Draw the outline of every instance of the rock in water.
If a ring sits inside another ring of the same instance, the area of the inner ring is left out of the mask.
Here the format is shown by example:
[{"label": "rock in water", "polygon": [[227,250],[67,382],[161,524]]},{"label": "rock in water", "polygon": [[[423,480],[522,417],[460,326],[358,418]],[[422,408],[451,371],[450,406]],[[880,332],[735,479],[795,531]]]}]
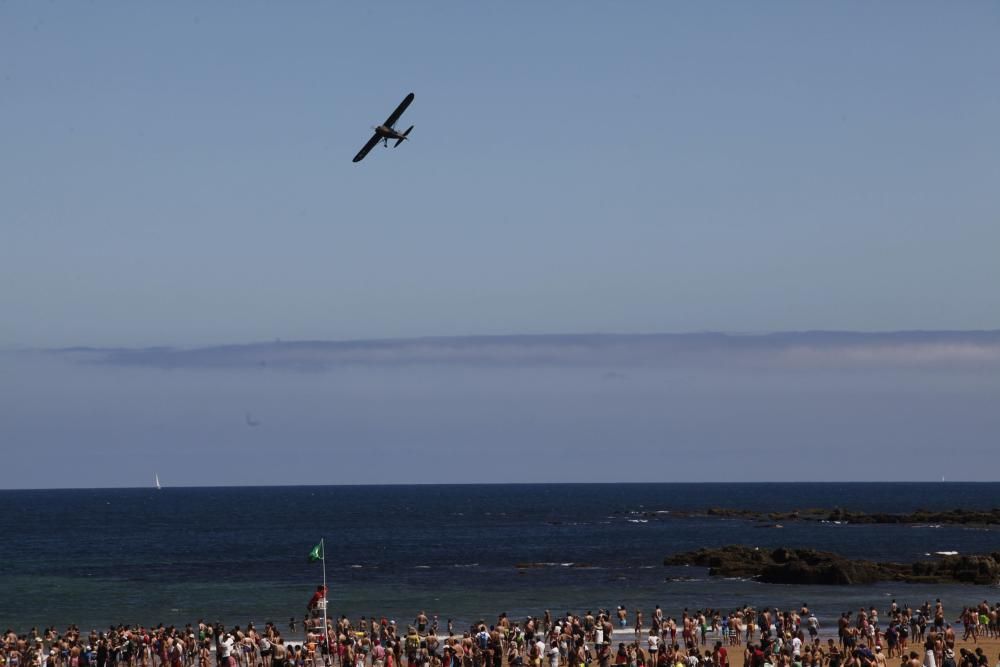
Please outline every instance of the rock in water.
[{"label": "rock in water", "polygon": [[936,583],[958,582],[991,585],[1000,581],[1000,552],[982,555],[948,556],[932,561],[921,561],[909,564],[852,559],[834,553],[810,549],[780,548],[769,551],[743,545],[730,545],[718,548],[704,548],[696,551],[674,554],[663,559],[666,566],[691,565],[708,567],[710,576],[755,578],[766,583],[836,585],[855,585],[886,581],[898,581]]}]

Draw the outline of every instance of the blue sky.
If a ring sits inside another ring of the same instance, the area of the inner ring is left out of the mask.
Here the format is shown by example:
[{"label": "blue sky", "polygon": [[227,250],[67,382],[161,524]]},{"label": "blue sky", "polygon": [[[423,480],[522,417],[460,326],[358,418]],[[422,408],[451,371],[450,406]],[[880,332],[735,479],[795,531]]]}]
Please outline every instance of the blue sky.
[{"label": "blue sky", "polygon": [[[0,441],[6,446],[0,488],[146,485],[157,470],[167,484],[384,483],[466,481],[600,481],[996,479],[1000,348],[996,335],[960,332],[1000,328],[1000,7],[990,2],[682,3],[60,3],[0,2]],[[650,346],[647,339],[518,338],[503,334],[815,331],[953,330],[953,335],[691,337],[691,347]],[[417,97],[400,123],[417,126],[405,146],[350,162],[376,125],[412,90]],[[381,339],[472,334],[499,338],[323,346],[211,346],[256,341]],[[78,345],[104,347],[176,346],[178,350],[57,354],[24,350]]]},{"label": "blue sky", "polygon": [[[3,3],[0,10],[0,346],[207,344],[230,341],[589,331],[764,331],[817,328],[866,330],[1000,328],[1000,206],[995,185],[1000,181],[1000,11],[995,3],[395,3]],[[411,90],[417,96],[402,122],[416,125],[411,141],[396,151],[376,150],[360,165],[350,161],[376,124]]]}]

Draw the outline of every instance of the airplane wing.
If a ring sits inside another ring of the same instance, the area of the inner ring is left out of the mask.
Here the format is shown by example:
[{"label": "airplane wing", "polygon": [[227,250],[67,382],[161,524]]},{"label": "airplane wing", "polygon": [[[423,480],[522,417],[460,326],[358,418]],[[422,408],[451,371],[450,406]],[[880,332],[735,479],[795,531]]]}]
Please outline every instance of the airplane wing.
[{"label": "airplane wing", "polygon": [[386,120],[384,124],[387,127],[392,127],[394,124],[414,99],[414,95],[411,91]]},{"label": "airplane wing", "polygon": [[380,140],[379,134],[374,134],[353,159],[353,162],[360,162]]}]

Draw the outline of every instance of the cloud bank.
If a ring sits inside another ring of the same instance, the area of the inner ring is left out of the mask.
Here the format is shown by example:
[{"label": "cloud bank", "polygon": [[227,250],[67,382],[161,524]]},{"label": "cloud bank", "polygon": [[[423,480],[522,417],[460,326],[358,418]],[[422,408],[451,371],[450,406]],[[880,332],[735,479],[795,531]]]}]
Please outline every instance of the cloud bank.
[{"label": "cloud bank", "polygon": [[816,331],[761,334],[734,334],[712,333],[629,335],[604,334],[582,335],[521,335],[425,338],[384,340],[271,342],[190,348],[159,347],[135,349],[70,348],[53,351],[59,355],[82,362],[118,366],[213,369],[262,368],[319,371],[346,366],[398,366],[415,365],[633,367],[741,366],[790,368],[947,366],[974,367],[1000,365],[1000,331],[900,332],[873,333]]},{"label": "cloud bank", "polygon": [[0,353],[0,438],[5,452],[0,488],[124,486],[149,485],[155,471],[167,485],[412,483],[417,482],[919,480],[995,480],[1000,458],[995,443],[1000,423],[1000,332],[804,333],[757,335],[695,334],[675,335],[511,336],[339,342],[282,342],[197,348],[35,350]]}]

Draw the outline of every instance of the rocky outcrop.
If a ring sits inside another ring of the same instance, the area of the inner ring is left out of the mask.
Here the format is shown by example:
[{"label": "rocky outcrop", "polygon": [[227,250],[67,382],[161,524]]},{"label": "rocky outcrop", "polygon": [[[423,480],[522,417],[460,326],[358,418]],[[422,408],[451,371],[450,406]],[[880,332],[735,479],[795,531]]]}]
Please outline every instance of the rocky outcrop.
[{"label": "rocky outcrop", "polygon": [[902,514],[851,512],[846,510],[834,509],[826,516],[826,520],[853,523],[867,523],[890,524],[894,523],[911,524],[1000,524],[1000,508],[995,508],[991,510],[974,510],[956,509],[945,511],[938,511],[918,510],[914,512]]},{"label": "rocky outcrop", "polygon": [[993,585],[1000,581],[1000,551],[983,555],[964,555],[946,556],[934,561],[923,561],[912,563],[909,567],[909,581],[952,581],[975,584]]},{"label": "rocky outcrop", "polygon": [[784,512],[761,512],[752,510],[725,508],[711,508],[705,511],[706,516],[737,518],[752,520],[785,521],[803,520],[810,521],[822,521],[863,524],[1000,524],[1000,507],[989,510],[977,510],[955,509],[942,511],[919,510],[908,513],[877,513],[855,512],[838,508],[832,509],[811,508]]},{"label": "rocky outcrop", "polygon": [[655,512],[631,512],[649,518],[664,519],[682,517],[697,517],[701,516],[775,522],[780,521],[822,521],[861,524],[960,524],[993,525],[1000,524],[1000,508],[985,510],[956,509],[941,511],[919,510],[907,513],[877,513],[855,512],[838,508],[830,509],[815,508],[776,512],[768,512],[745,509],[716,507],[702,510],[663,510]]},{"label": "rocky outcrop", "polygon": [[708,567],[710,576],[754,578],[767,583],[835,585],[855,585],[886,581],[938,583],[952,583],[957,582],[990,585],[1000,582],[1000,551],[985,555],[945,556],[934,560],[909,563],[879,562],[846,558],[838,554],[810,549],[782,548],[767,550],[741,545],[731,545],[718,548],[704,548],[696,551],[680,553],[665,558],[664,564],[669,566],[688,565]]}]

